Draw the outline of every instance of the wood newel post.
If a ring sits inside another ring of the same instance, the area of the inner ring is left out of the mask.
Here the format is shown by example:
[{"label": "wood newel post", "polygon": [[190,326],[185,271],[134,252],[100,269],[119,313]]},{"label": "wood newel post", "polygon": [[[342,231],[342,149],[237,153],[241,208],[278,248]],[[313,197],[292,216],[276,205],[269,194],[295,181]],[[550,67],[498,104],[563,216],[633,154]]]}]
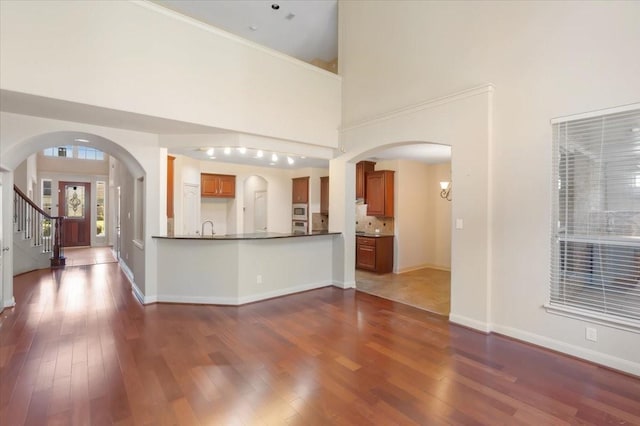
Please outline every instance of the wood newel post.
[{"label": "wood newel post", "polygon": [[56,217],[55,220],[54,247],[53,245],[53,256],[51,260],[51,267],[60,267],[65,266],[65,262],[66,260],[62,252],[63,232],[63,225],[64,217]]}]

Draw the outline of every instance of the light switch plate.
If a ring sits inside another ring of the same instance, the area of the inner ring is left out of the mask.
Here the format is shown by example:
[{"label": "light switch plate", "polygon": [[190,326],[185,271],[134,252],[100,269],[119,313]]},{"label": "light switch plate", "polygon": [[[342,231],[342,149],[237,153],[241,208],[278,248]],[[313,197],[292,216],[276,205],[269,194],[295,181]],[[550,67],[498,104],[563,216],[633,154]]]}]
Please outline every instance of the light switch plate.
[{"label": "light switch plate", "polygon": [[457,218],[455,223],[456,229],[463,229],[463,219],[459,218]]}]

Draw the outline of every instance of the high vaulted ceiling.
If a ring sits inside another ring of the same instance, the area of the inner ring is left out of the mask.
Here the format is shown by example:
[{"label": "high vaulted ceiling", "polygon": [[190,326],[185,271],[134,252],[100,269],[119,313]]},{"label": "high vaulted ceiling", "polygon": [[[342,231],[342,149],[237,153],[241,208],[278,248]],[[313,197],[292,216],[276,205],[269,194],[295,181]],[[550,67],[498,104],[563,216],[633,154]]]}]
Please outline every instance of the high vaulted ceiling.
[{"label": "high vaulted ceiling", "polygon": [[337,19],[338,9],[337,0],[153,0],[158,4],[246,39],[281,52],[306,62],[311,62],[318,59],[325,62],[331,62],[338,58],[338,36]]}]

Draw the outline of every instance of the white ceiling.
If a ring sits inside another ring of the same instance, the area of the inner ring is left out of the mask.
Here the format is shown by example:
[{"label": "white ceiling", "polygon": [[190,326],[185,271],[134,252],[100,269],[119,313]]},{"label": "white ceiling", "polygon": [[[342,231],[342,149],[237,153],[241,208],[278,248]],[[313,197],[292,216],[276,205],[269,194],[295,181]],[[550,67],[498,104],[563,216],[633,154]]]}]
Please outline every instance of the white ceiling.
[{"label": "white ceiling", "polygon": [[[156,3],[197,20],[227,31],[233,34],[307,62],[317,58],[329,63],[338,57],[337,0],[155,0]],[[271,5],[278,5],[279,9],[273,9]]]}]

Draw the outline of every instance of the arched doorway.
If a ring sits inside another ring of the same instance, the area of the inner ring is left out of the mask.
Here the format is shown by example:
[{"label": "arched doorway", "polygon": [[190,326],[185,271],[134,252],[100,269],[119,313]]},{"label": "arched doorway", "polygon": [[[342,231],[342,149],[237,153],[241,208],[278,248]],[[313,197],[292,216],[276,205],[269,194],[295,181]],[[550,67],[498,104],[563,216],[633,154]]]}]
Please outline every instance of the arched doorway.
[{"label": "arched doorway", "polygon": [[[451,182],[451,146],[424,142],[409,141],[384,144],[361,154],[353,161],[356,166],[356,187],[366,188],[366,197],[357,197],[355,205],[355,221],[356,241],[355,282],[358,290],[413,306],[442,315],[448,315],[450,310],[451,266],[451,202],[440,196],[440,182]],[[392,179],[393,213],[382,215],[373,208],[368,197],[376,197],[375,191],[366,186],[369,180],[374,181],[382,172]],[[357,172],[363,168],[370,171],[365,177]]]},{"label": "arched doorway", "polygon": [[[117,159],[112,164],[114,176],[119,173],[122,180],[127,182],[126,187],[129,202],[127,215],[132,218],[126,231],[130,241],[137,242],[141,248],[139,253],[131,253],[123,264],[123,269],[127,271],[135,291],[136,287],[140,294],[144,294],[144,278],[146,274],[146,257],[148,253],[144,251],[145,229],[145,219],[144,214],[146,202],[145,176],[146,172],[142,165],[124,146],[98,134],[84,131],[65,131],[45,132],[20,139],[9,140],[3,136],[2,145],[2,192],[3,206],[13,206],[13,194],[14,172],[17,166],[30,156],[49,147],[85,143]],[[3,257],[2,306],[7,307],[15,305],[13,297],[13,254],[11,250]],[[2,229],[12,229],[13,214],[7,214],[8,211],[6,207],[2,216]],[[5,233],[3,244],[9,247],[13,246],[13,235]],[[136,280],[142,287],[143,291],[136,285]],[[111,226],[115,228],[115,221]],[[114,182],[110,176],[109,181]]]}]

